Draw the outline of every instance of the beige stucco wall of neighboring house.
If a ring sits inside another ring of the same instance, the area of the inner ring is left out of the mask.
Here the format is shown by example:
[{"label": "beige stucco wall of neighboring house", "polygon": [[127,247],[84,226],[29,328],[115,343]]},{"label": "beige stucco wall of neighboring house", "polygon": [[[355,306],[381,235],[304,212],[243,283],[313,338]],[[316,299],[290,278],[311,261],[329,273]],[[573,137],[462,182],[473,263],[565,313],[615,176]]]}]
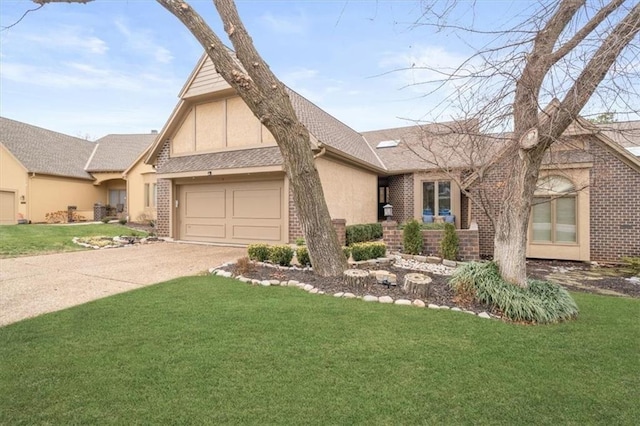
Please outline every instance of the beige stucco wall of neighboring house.
[{"label": "beige stucco wall of neighboring house", "polygon": [[[22,218],[29,219],[27,209],[27,203],[29,202],[28,193],[28,187],[29,183],[27,170],[4,146],[0,144],[0,191],[14,193],[13,201],[14,205],[12,210],[15,214],[15,220],[17,224],[17,218]],[[24,200],[20,199],[24,196]]]},{"label": "beige stucco wall of neighboring house", "polygon": [[106,188],[102,186],[95,186],[92,181],[70,178],[35,174],[29,178],[29,192],[27,206],[29,219],[34,222],[44,222],[46,213],[65,210],[71,205],[77,206],[77,213],[89,220],[93,220],[93,207],[95,203],[106,199]]},{"label": "beige stucco wall of neighboring house", "polygon": [[[152,197],[153,185],[157,183],[155,171],[151,165],[146,164],[141,160],[127,172],[126,180],[127,192],[127,209],[130,220],[135,221],[142,221],[145,219],[157,219],[156,200]],[[146,205],[145,192],[145,184],[148,184],[150,193],[149,198],[149,206]]]},{"label": "beige stucco wall of neighboring house", "polygon": [[549,176],[558,176],[569,179],[577,190],[576,199],[577,219],[576,217],[577,237],[577,243],[547,244],[539,242],[532,242],[531,233],[531,217],[529,227],[529,235],[526,255],[531,258],[552,259],[570,259],[580,261],[590,261],[590,168],[572,168],[568,165],[562,169],[553,168],[541,169],[539,176],[540,179]]},{"label": "beige stucco wall of neighboring house", "polygon": [[192,105],[179,126],[171,137],[171,156],[177,156],[237,149],[276,145],[275,140],[268,130],[263,126],[240,97],[233,96],[220,99],[216,99]]},{"label": "beige stucco wall of neighboring house", "polygon": [[118,180],[122,179],[122,172],[91,172],[91,174],[94,178],[93,185],[100,185],[107,181]]},{"label": "beige stucco wall of neighboring house", "polygon": [[330,214],[333,219],[345,219],[348,225],[377,222],[377,174],[360,168],[325,157],[321,157],[316,160],[316,166],[319,173]]},{"label": "beige stucco wall of neighboring house", "polygon": [[418,172],[413,174],[414,182],[414,218],[420,222],[422,221],[423,215],[423,182],[444,181],[451,181],[451,209],[455,217],[455,224],[456,228],[460,228],[461,207],[460,189],[456,182],[449,176],[441,172]]}]

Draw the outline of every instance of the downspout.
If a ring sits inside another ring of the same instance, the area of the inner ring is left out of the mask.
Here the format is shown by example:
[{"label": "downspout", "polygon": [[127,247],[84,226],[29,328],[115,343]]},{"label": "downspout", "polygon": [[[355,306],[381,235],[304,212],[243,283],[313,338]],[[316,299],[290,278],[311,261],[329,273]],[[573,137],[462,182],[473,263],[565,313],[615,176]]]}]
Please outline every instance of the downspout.
[{"label": "downspout", "polygon": [[326,153],[326,147],[323,146],[325,145],[319,144],[320,149],[321,148],[320,152],[316,154],[313,156],[314,160],[315,160],[325,155]]}]

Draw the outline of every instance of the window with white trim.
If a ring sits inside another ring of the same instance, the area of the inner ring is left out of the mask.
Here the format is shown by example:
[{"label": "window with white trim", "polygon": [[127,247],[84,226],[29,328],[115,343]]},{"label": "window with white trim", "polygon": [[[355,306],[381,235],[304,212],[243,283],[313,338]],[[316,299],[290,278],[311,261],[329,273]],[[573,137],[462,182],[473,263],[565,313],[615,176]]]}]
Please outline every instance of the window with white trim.
[{"label": "window with white trim", "polygon": [[423,191],[423,214],[430,215],[447,216],[453,214],[451,210],[451,181],[426,181],[422,183]]},{"label": "window with white trim", "polygon": [[531,241],[538,243],[564,244],[577,242],[577,205],[575,188],[572,182],[566,178],[559,176],[548,176],[539,180],[534,195],[532,210],[531,229]]}]

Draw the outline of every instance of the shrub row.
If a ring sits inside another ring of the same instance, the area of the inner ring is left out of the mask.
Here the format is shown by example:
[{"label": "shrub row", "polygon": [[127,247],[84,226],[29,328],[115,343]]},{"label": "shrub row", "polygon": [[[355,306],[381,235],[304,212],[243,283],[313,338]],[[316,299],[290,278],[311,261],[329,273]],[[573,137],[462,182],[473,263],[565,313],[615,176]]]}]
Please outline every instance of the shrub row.
[{"label": "shrub row", "polygon": [[359,261],[379,258],[380,257],[384,257],[386,254],[386,244],[379,242],[366,242],[364,243],[355,243],[351,245],[351,254],[353,257],[354,261]]},{"label": "shrub row", "polygon": [[457,269],[449,284],[459,296],[471,295],[477,300],[499,310],[508,318],[514,321],[522,321],[538,323],[551,323],[569,319],[578,315],[578,307],[567,291],[557,284],[545,281],[529,280],[528,287],[524,288],[505,282],[499,274],[498,266],[492,262],[483,263],[471,262]]},{"label": "shrub row", "polygon": [[[283,266],[291,266],[291,262],[294,254],[294,250],[289,245],[282,245],[270,246],[266,244],[253,244],[248,246],[248,257],[252,260],[262,262],[268,261]],[[298,261],[301,266],[311,266],[311,260],[306,246],[300,246],[295,249],[295,252]],[[348,247],[343,247],[343,252],[347,260],[350,256],[352,250]]]},{"label": "shrub row", "polygon": [[382,223],[371,223],[369,224],[364,224],[350,225],[346,227],[346,243],[348,247],[355,243],[372,241],[380,239],[383,236]]}]

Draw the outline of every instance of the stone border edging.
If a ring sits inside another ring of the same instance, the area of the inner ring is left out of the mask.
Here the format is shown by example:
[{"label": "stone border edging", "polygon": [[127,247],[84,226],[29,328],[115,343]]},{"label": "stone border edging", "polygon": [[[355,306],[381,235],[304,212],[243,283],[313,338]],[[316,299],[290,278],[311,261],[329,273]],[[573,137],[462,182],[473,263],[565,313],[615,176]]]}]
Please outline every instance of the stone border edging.
[{"label": "stone border edging", "polygon": [[[331,296],[338,298],[353,299],[359,299],[365,302],[376,302],[384,304],[392,304],[402,306],[411,306],[439,310],[448,310],[456,312],[461,312],[477,316],[484,319],[501,319],[501,317],[485,312],[478,313],[455,306],[428,304],[419,299],[410,300],[408,299],[394,299],[389,296],[381,296],[379,297],[371,295],[359,296],[349,292],[337,292]],[[248,278],[241,275],[235,276],[230,272],[221,269],[233,266],[236,262],[228,262],[213,268],[208,269],[210,274],[227,278],[231,278],[243,283],[259,286],[267,287],[271,286],[292,287],[296,287],[305,291],[311,294],[327,295],[331,295],[309,284],[302,283],[295,280],[260,280]],[[308,270],[312,268],[285,267],[262,262],[255,262],[257,265],[269,267],[276,269],[287,269]]]}]

